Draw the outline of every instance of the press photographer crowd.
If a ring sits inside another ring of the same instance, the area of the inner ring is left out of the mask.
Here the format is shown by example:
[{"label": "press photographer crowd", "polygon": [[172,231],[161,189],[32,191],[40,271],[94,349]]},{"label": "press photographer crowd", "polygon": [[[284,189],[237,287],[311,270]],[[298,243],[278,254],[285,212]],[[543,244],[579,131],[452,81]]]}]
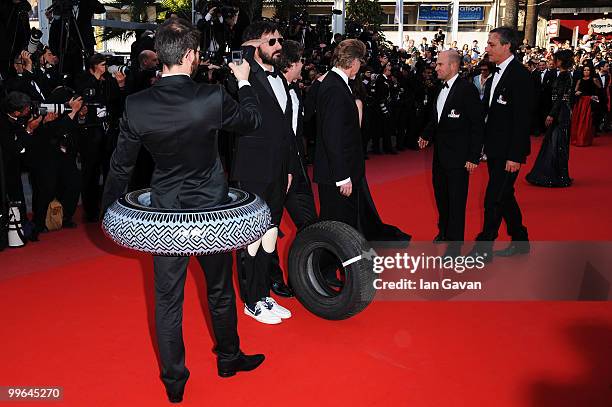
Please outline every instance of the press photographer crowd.
[{"label": "press photographer crowd", "polygon": [[[0,64],[2,107],[0,126],[4,213],[8,207],[12,216],[21,218],[23,240],[38,241],[47,229],[76,228],[75,212],[81,200],[84,222],[98,222],[101,215],[101,195],[116,144],[126,97],[154,85],[161,77],[161,66],[155,48],[155,31],[138,32],[129,60],[93,52],[95,43],[91,17],[105,8],[98,0],[56,0],[46,14],[51,23],[49,45],[41,43],[42,32],[30,27],[27,15],[31,8],[26,0],[3,1],[0,11]],[[277,165],[298,168],[301,175],[293,178],[292,188],[309,197],[287,207],[298,227],[316,216],[308,174],[305,167],[318,159],[317,90],[327,72],[334,67],[334,51],[345,38],[358,39],[366,50],[355,78],[348,80],[360,117],[362,155],[367,160],[370,154],[397,154],[407,149],[418,150],[422,146],[443,80],[437,74],[438,55],[448,49],[458,54],[459,76],[470,80],[483,100],[487,81],[492,81],[497,65],[489,61],[484,44],[447,42],[441,29],[432,40],[405,38],[402,48],[392,45],[370,28],[348,23],[346,35],[332,34],[325,18],[311,24],[305,11],[287,21],[273,20],[250,24],[235,6],[219,2],[198,3],[199,56],[193,78],[197,82],[222,85],[237,99],[237,82],[227,62],[239,63],[242,58],[251,62],[251,76],[256,72],[254,61],[278,82],[264,89],[275,94],[282,108],[276,117],[264,117],[263,127],[273,127],[289,113],[297,142],[280,137],[264,156],[275,162],[288,151],[296,156]],[[560,99],[575,113],[564,115],[571,143],[577,146],[589,146],[599,132],[610,130],[610,81],[609,64],[612,59],[612,41],[591,33],[583,37],[575,48],[568,41],[543,48],[524,43],[514,51],[516,57],[530,72],[535,89],[536,107],[531,118],[531,135],[538,136],[559,125]],[[238,185],[278,176],[268,162],[263,169],[252,165],[255,160],[244,153],[257,151],[244,140],[222,130],[218,146],[225,170]],[[155,165],[149,150],[141,149],[129,183],[129,189],[148,188]],[[572,180],[566,172],[553,180],[542,174],[529,174],[530,183],[552,186],[569,186]],[[278,31],[267,43],[268,54],[255,52],[248,42]],[[22,176],[25,172],[32,189],[32,208],[26,208]],[[265,173],[268,166],[270,172],[254,180],[246,173]],[[560,166],[567,172],[567,151]],[[478,159],[487,160],[483,152]]]}]

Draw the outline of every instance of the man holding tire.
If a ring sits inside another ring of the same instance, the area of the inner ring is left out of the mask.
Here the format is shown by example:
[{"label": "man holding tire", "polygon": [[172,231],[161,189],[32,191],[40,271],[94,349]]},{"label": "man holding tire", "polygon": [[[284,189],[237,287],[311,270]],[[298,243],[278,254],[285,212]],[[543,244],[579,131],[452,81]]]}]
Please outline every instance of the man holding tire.
[{"label": "man holding tire", "polygon": [[[240,65],[229,64],[239,83],[240,104],[234,101],[222,87],[194,83],[191,78],[197,68],[199,60],[199,33],[188,21],[180,19],[170,19],[158,28],[155,40],[158,56],[163,65],[162,78],[152,87],[127,98],[117,146],[112,158],[103,200],[104,210],[124,193],[141,145],[148,149],[156,163],[151,184],[151,206],[166,209],[211,208],[228,201],[228,188],[217,150],[217,133],[219,129],[240,132],[252,131],[260,126],[261,120],[257,98],[248,81],[250,66],[245,62]],[[189,257],[154,256],[156,333],[161,364],[161,376],[170,402],[181,402],[185,386],[190,372],[185,366],[185,353],[182,335],[182,310],[186,273]],[[198,256],[198,260],[205,273],[209,305],[216,346],[218,374],[222,377],[233,376],[236,372],[253,370],[263,362],[264,355],[247,356],[240,352],[235,297],[232,281],[232,257],[230,252],[212,255]]]}]

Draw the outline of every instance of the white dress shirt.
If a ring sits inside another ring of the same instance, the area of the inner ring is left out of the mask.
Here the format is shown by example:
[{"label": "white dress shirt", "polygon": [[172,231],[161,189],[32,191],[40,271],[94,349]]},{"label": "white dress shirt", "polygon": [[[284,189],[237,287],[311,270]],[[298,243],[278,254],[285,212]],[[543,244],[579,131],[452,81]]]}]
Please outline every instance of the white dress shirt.
[{"label": "white dress shirt", "polygon": [[544,80],[545,75],[547,71],[547,69],[544,69],[540,74],[540,84],[542,84]]},{"label": "white dress shirt", "polygon": [[[281,74],[279,73],[276,78],[267,75],[267,79],[271,86],[273,90],[276,97],[278,103],[284,113],[286,111],[287,103],[287,99],[288,101],[286,90],[283,82],[280,76]],[[264,67],[258,63],[264,72],[273,72],[268,70]]]},{"label": "white dress shirt", "polygon": [[290,89],[289,92],[291,98],[292,104],[292,126],[294,134],[295,135],[297,136],[298,114],[299,116],[299,99],[294,89]]},{"label": "white dress shirt", "polygon": [[[350,92],[352,93],[352,89],[351,91],[348,81],[349,81],[348,75],[340,69],[336,67],[334,67],[330,70],[332,71],[339,75],[343,80],[347,86]],[[339,181],[336,182],[336,186],[341,186],[350,182],[352,182],[351,181],[350,177],[343,180]]]},{"label": "white dress shirt", "polygon": [[438,96],[436,108],[437,108],[438,124],[441,118],[442,112],[448,96],[453,85],[455,81],[458,77],[458,73],[445,83],[449,87],[443,86],[443,87]]},{"label": "white dress shirt", "polygon": [[489,106],[491,105],[493,98],[494,93],[497,86],[506,69],[510,63],[514,58],[513,54],[509,57],[505,61],[498,65],[496,66],[501,70],[498,72],[494,73],[493,80],[490,93]]}]

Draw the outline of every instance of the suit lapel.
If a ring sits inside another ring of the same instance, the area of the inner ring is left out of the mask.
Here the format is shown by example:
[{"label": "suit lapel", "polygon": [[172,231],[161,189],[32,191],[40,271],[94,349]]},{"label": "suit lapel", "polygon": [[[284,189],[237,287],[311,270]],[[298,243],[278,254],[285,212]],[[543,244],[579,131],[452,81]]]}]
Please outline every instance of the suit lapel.
[{"label": "suit lapel", "polygon": [[456,92],[457,86],[457,84],[460,79],[461,78],[457,77],[452,86],[446,99],[445,103],[443,107],[442,114],[440,118],[440,122],[442,119],[448,115],[448,111],[450,107],[451,103],[450,103]]}]

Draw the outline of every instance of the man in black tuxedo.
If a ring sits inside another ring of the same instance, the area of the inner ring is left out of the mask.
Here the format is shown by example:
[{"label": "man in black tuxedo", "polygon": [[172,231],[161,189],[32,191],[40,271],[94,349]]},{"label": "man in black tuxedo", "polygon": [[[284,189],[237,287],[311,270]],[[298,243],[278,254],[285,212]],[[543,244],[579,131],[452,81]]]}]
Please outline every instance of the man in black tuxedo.
[{"label": "man in black tuxedo", "polygon": [[[152,87],[127,98],[117,146],[112,158],[103,201],[104,209],[123,194],[142,144],[152,155],[156,167],[151,184],[151,203],[154,207],[170,209],[208,208],[224,203],[228,198],[228,187],[217,149],[217,133],[219,129],[247,132],[258,128],[261,124],[257,98],[247,79],[249,74],[249,64],[229,65],[239,82],[240,104],[236,103],[222,87],[195,83],[190,78],[196,71],[199,60],[199,33],[188,21],[180,19],[170,19],[157,28],[156,47],[159,59],[163,65],[162,78]],[[171,402],[181,402],[189,372],[185,365],[185,354],[182,333],[182,315],[183,291],[189,257],[154,256],[157,343],[162,367],[161,377]],[[216,347],[218,374],[222,377],[232,376],[238,371],[254,370],[264,360],[264,355],[247,356],[240,352],[234,289],[232,283],[232,253],[223,253],[197,257],[205,273],[209,305]]]},{"label": "man in black tuxedo", "polygon": [[539,103],[538,116],[539,131],[542,133],[546,133],[546,128],[545,121],[552,107],[552,95],[553,85],[557,77],[559,72],[556,68],[553,60],[547,68],[544,74],[540,74],[540,79],[541,79],[539,91],[536,95],[538,96],[537,102]]},{"label": "man in black tuxedo", "polygon": [[358,111],[348,80],[355,77],[359,70],[366,52],[366,47],[360,40],[350,39],[341,42],[334,51],[333,60],[334,67],[327,73],[318,88],[316,96],[317,132],[317,139],[314,166],[314,180],[318,185],[320,204],[320,218],[324,220],[332,220],[344,222],[358,230],[369,240],[395,240],[408,241],[411,237],[394,226],[384,224],[379,216],[368,187],[365,175],[365,164]]},{"label": "man in black tuxedo", "polygon": [[435,243],[449,241],[445,255],[459,256],[465,229],[465,215],[468,192],[469,176],[478,165],[481,151],[484,132],[484,115],[478,91],[473,84],[459,77],[461,58],[455,50],[440,52],[435,70],[443,84],[437,96],[430,121],[419,141],[419,146],[423,148],[434,139],[434,156],[432,168],[432,174],[435,197],[439,215],[438,234],[434,239]]},{"label": "man in black tuxedo", "polygon": [[529,134],[534,94],[533,83],[527,70],[514,56],[518,43],[516,30],[508,27],[500,27],[490,31],[486,50],[491,62],[495,63],[498,69],[487,85],[483,101],[487,104],[484,146],[484,152],[488,158],[487,163],[489,178],[485,198],[484,224],[482,231],[477,237],[477,243],[470,254],[474,256],[485,256],[485,261],[491,261],[493,241],[497,238],[502,219],[506,222],[508,232],[512,238],[511,244],[505,249],[494,254],[501,256],[510,256],[530,252],[527,229],[523,224],[521,211],[515,197],[514,185],[521,166],[530,152],[530,139]]},{"label": "man in black tuxedo", "polygon": [[[301,78],[303,63],[301,59],[304,47],[297,41],[286,40],[283,44],[283,48],[277,66],[289,85],[289,94],[292,105],[292,124],[294,149],[297,153],[299,166],[292,179],[291,186],[288,190],[284,205],[298,231],[317,220],[317,216],[311,182],[304,162],[305,152],[304,125],[304,102],[302,98],[302,92],[298,83]],[[282,272],[279,266],[278,255],[273,261],[272,286],[272,291],[278,295],[293,294],[289,286],[285,292],[278,282],[283,280]]]},{"label": "man in black tuxedo", "polygon": [[274,253],[286,195],[292,183],[292,177],[297,171],[297,153],[294,149],[295,138],[292,128],[292,105],[286,80],[274,65],[280,57],[283,39],[275,24],[267,21],[258,21],[247,27],[243,35],[244,43],[243,52],[251,67],[249,79],[258,98],[260,110],[262,114],[262,125],[258,129],[241,132],[243,136],[238,138],[232,173],[232,179],[237,182],[239,188],[260,196],[270,208],[272,225],[263,237],[238,253],[239,261],[238,266],[241,294],[245,304],[244,313],[265,324],[276,324],[291,316],[290,311],[278,304],[270,295],[272,282],[287,295],[289,291],[273,266]]}]

